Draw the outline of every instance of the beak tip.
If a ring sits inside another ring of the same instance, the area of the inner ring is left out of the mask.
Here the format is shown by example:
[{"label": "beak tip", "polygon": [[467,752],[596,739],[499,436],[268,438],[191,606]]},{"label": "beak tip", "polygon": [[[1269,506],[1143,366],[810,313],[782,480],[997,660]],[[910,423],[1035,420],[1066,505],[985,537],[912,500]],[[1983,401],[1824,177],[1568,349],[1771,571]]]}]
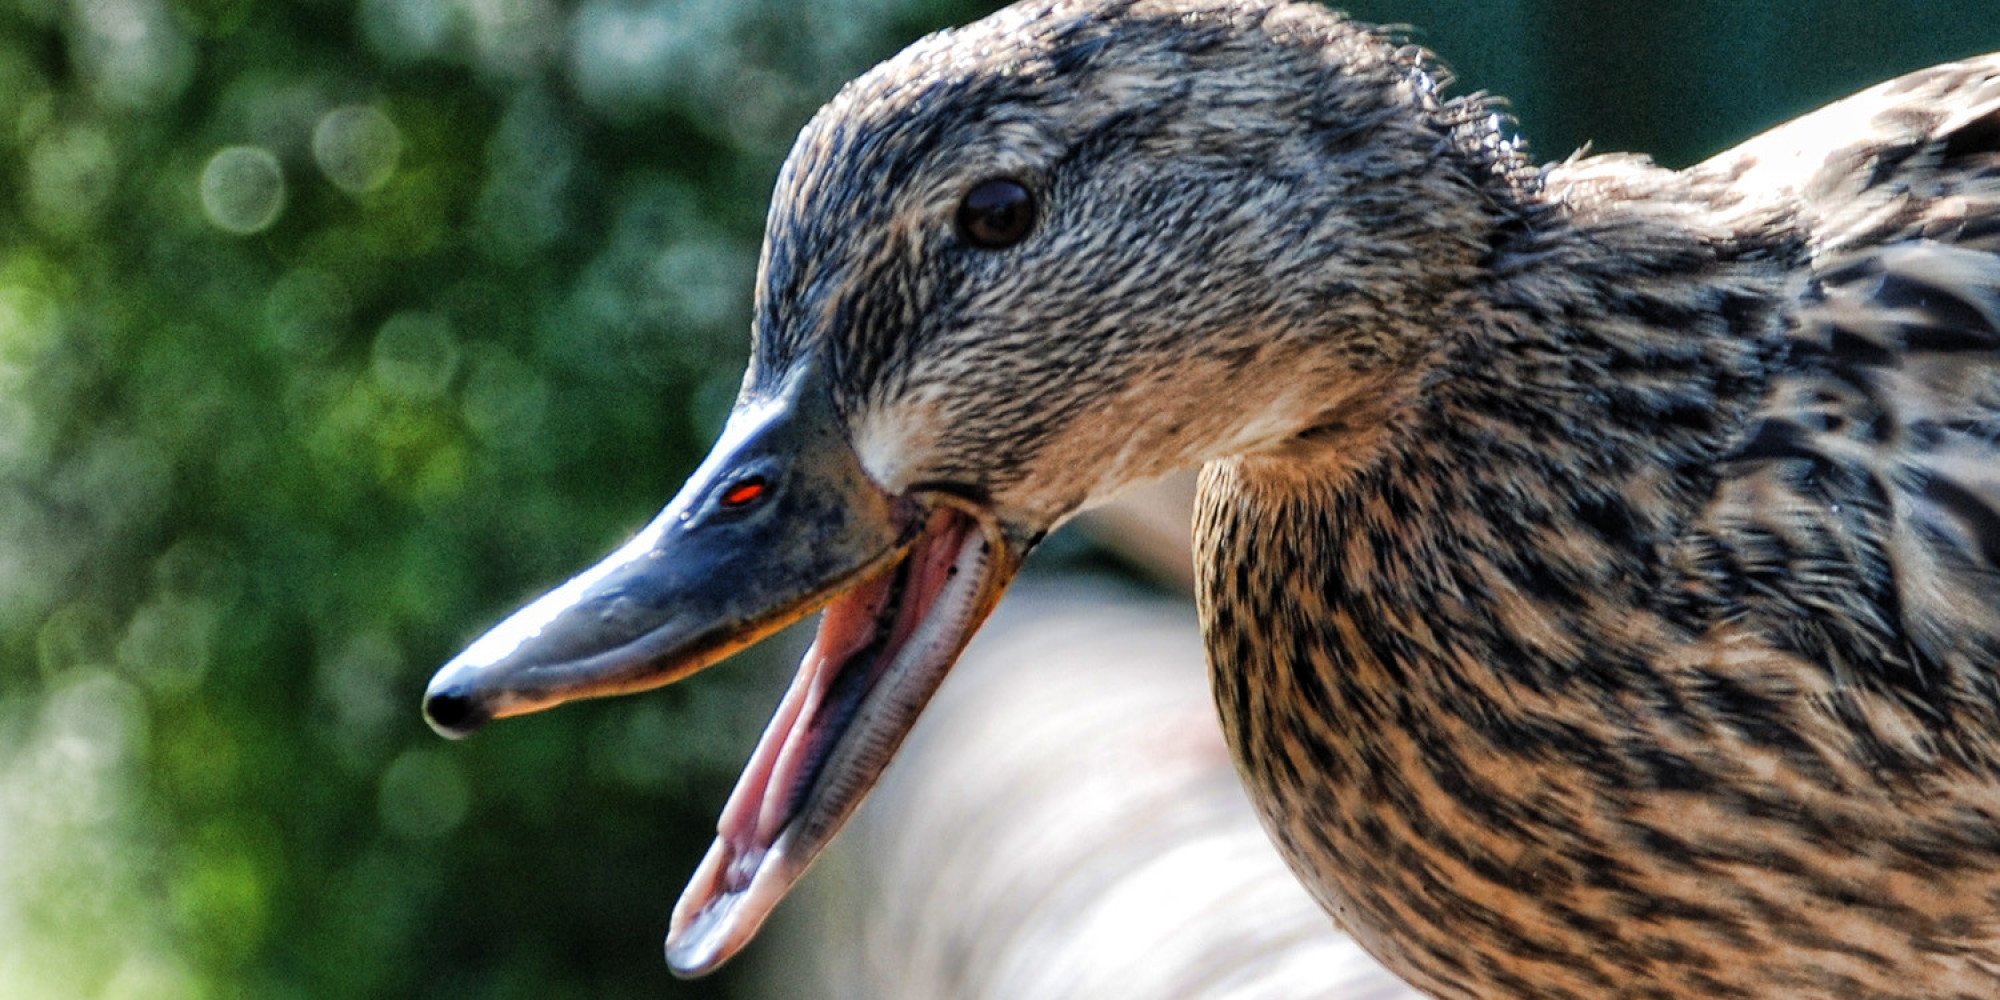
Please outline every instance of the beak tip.
[{"label": "beak tip", "polygon": [[690,980],[707,976],[735,953],[737,945],[732,945],[711,926],[693,928],[678,928],[667,936],[664,949],[666,960],[670,970],[677,979]]},{"label": "beak tip", "polygon": [[677,979],[690,980],[701,978],[710,970],[710,965],[693,956],[681,955],[670,940],[665,949],[666,959],[669,970]]},{"label": "beak tip", "polygon": [[431,728],[440,735],[452,739],[461,739],[476,731],[492,718],[476,700],[457,690],[448,688],[427,693],[424,704],[424,715]]}]

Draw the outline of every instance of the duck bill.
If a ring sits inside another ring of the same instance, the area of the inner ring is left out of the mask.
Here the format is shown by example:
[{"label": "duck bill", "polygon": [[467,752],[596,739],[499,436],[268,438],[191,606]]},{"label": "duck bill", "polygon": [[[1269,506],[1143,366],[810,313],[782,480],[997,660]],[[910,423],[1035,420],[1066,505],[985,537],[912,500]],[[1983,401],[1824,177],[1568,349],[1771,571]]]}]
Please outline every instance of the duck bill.
[{"label": "duck bill", "polygon": [[821,383],[807,372],[772,397],[739,405],[714,450],[671,504],[641,533],[605,560],[509,617],[440,670],[426,692],[426,715],[439,733],[462,737],[495,718],[537,711],[571,699],[635,692],[673,682],[823,607],[816,638],[724,808],[715,842],[674,911],[665,951],[675,972],[692,976],[712,970],[742,947],[872,788],[928,700],[1018,568],[1025,546],[1012,543],[994,515],[979,504],[942,492],[890,495],[868,478],[835,417]]},{"label": "duck bill", "polygon": [[868,575],[828,604],[813,643],[724,808],[716,839],[675,907],[666,944],[667,961],[679,976],[700,976],[720,965],[749,941],[775,906],[861,803],[1019,564],[993,521],[966,504],[945,500],[932,509],[919,536],[888,569]]}]

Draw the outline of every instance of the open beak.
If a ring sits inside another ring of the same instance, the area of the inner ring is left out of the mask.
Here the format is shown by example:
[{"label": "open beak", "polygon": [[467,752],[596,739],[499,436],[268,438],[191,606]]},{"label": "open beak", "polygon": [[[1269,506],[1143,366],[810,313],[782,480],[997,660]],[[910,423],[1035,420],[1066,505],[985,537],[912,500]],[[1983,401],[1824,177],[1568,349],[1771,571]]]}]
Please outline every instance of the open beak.
[{"label": "open beak", "polygon": [[772,397],[739,405],[710,456],[649,527],[605,560],[509,617],[440,670],[426,691],[425,714],[438,732],[458,738],[497,717],[533,712],[575,698],[628,693],[674,682],[824,606],[817,636],[722,812],[716,840],[675,909],[666,946],[668,962],[682,976],[709,972],[741,948],[870,790],[953,662],[1019,567],[1024,550],[983,506],[945,492],[889,495],[869,480],[835,417],[822,380],[808,367]]}]

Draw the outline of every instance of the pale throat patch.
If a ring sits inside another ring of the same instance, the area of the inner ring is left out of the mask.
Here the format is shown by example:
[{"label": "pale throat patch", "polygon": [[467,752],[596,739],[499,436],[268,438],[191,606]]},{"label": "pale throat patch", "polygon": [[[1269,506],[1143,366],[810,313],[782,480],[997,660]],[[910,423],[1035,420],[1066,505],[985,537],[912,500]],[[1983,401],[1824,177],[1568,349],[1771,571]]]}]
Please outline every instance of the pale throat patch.
[{"label": "pale throat patch", "polygon": [[[1241,411],[1217,410],[1173,416],[1155,412],[1156,420],[1112,430],[1104,422],[1078,421],[1055,436],[1028,472],[1027,494],[1003,498],[1008,504],[1059,517],[1102,504],[1159,478],[1213,459],[1260,452],[1278,446],[1304,429],[1301,414],[1314,412],[1306,387],[1281,384],[1251,398],[1236,394]],[[937,475],[941,437],[949,420],[943,398],[948,390],[925,391],[851,415],[849,435],[861,465],[873,482],[896,496]],[[1136,398],[1128,412],[1144,412],[1146,405]],[[1175,423],[1180,430],[1168,435],[1158,424]],[[1106,428],[1106,436],[1089,435],[1090,427]]]},{"label": "pale throat patch", "polygon": [[872,481],[891,495],[901,495],[922,478],[927,458],[936,451],[938,422],[932,418],[937,409],[933,402],[918,398],[898,402],[886,407],[871,408],[852,417],[849,429],[852,444],[863,469]]}]

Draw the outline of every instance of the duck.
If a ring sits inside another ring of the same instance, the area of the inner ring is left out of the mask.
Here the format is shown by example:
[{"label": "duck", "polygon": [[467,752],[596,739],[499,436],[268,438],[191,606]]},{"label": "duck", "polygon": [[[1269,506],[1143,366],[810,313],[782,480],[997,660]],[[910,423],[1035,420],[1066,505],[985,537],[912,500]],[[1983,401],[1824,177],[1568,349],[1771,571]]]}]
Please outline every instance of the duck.
[{"label": "duck", "polygon": [[674,682],[818,610],[815,638],[720,816],[717,837],[674,910],[665,951],[675,972],[701,975],[740,950],[858,805],[1031,549],[1076,514],[1182,468],[1202,469],[1193,532],[1197,602],[1214,701],[1234,765],[1269,837],[1321,909],[1391,972],[1432,998],[1909,999],[2000,995],[2000,54],[1941,65],[1876,86],[1683,170],[1616,153],[1534,164],[1491,98],[1453,95],[1432,55],[1317,5],[1276,0],[1030,0],[916,43],[846,86],[806,125],[778,175],[758,269],[752,354],[737,403],[711,453],[659,515],[619,550],[497,625],[437,672],[424,697],[432,727],[458,737],[493,719]]}]

